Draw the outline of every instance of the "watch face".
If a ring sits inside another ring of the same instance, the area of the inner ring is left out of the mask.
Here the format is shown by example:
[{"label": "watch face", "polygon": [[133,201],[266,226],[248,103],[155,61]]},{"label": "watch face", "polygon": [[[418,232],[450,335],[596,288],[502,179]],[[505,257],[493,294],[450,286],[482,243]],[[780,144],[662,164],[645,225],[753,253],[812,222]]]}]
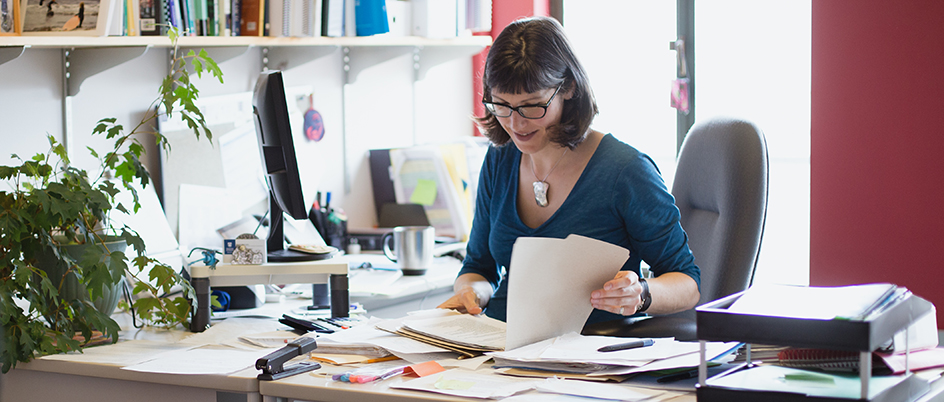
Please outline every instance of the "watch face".
[{"label": "watch face", "polygon": [[304,116],[304,131],[307,138],[312,141],[320,141],[324,135],[323,119],[319,112],[313,109],[309,109]]}]

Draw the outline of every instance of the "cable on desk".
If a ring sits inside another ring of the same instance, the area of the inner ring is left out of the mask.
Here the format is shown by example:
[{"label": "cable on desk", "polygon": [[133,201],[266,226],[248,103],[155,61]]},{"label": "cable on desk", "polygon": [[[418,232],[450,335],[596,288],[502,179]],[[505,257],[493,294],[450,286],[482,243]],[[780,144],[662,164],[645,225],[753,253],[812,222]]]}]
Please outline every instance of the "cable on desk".
[{"label": "cable on desk", "polygon": [[132,323],[134,328],[139,329],[144,326],[143,321],[139,326],[136,320],[136,315],[134,310],[133,303],[130,292],[128,288],[129,286],[127,282],[125,282],[122,287],[125,298],[128,303],[132,318]]}]

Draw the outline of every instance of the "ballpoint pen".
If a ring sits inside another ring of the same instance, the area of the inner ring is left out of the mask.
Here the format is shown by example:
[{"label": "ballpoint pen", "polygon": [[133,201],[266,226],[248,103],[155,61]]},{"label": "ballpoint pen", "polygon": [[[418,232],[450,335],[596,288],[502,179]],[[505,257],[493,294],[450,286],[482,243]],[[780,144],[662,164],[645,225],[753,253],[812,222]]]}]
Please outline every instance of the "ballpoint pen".
[{"label": "ballpoint pen", "polygon": [[651,339],[642,339],[634,341],[606,346],[597,349],[598,352],[609,352],[625,350],[643,347],[652,346],[655,342]]}]

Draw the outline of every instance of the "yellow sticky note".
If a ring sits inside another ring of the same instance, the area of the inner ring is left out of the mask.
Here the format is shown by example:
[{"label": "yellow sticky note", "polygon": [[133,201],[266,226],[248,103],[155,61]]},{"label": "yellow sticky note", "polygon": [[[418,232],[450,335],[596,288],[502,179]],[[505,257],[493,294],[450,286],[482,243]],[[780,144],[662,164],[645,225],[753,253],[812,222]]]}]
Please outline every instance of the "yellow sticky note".
[{"label": "yellow sticky note", "polygon": [[410,197],[410,202],[416,204],[427,206],[431,206],[435,202],[437,195],[437,188],[436,181],[425,179],[418,179],[415,187]]}]

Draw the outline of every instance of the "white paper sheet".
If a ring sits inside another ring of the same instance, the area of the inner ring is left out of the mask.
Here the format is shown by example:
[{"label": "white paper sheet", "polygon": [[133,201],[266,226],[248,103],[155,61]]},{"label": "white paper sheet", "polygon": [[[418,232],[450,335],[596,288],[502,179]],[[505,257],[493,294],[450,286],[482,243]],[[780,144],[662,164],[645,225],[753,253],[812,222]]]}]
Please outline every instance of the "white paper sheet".
[{"label": "white paper sheet", "polygon": [[534,388],[539,381],[531,379],[521,379],[512,377],[495,375],[490,370],[476,372],[459,369],[453,369],[390,386],[392,388],[407,389],[432,392],[465,397],[482,398],[500,398],[505,397]]},{"label": "white paper sheet", "polygon": [[564,239],[522,237],[515,242],[509,272],[506,348],[511,349],[571,332],[579,332],[592,310],[590,303],[590,292],[601,288],[606,281],[614,278],[629,256],[627,249],[601,241],[578,235],[571,235]]},{"label": "white paper sheet", "polygon": [[664,391],[611,384],[589,382],[585,381],[567,380],[555,378],[549,378],[537,384],[536,389],[542,392],[581,396],[599,399],[606,399],[624,401],[642,401],[666,393]]},{"label": "white paper sheet", "polygon": [[858,319],[890,289],[894,289],[894,285],[882,283],[835,287],[812,287],[771,284],[751,287],[727,309],[730,311],[745,314],[827,320],[837,318]]},{"label": "white paper sheet", "polygon": [[541,359],[563,361],[576,361],[590,363],[633,366],[646,364],[651,361],[697,352],[699,345],[693,342],[680,342],[670,338],[655,338],[653,346],[610,352],[597,352],[600,347],[628,342],[640,338],[623,338],[600,336],[583,336],[576,333],[570,333],[557,338],[554,343],[540,354]]},{"label": "white paper sheet", "polygon": [[87,363],[108,364],[122,366],[132,365],[142,363],[166,352],[192,348],[193,346],[143,340],[129,340],[114,344],[85,348],[82,353],[74,352],[44,356],[40,358],[46,360],[73,361]]},{"label": "white paper sheet", "polygon": [[276,348],[250,351],[218,346],[206,346],[187,350],[168,352],[143,363],[123,368],[124,370],[155,373],[227,375],[246,368],[254,366],[256,360],[278,349]]}]

